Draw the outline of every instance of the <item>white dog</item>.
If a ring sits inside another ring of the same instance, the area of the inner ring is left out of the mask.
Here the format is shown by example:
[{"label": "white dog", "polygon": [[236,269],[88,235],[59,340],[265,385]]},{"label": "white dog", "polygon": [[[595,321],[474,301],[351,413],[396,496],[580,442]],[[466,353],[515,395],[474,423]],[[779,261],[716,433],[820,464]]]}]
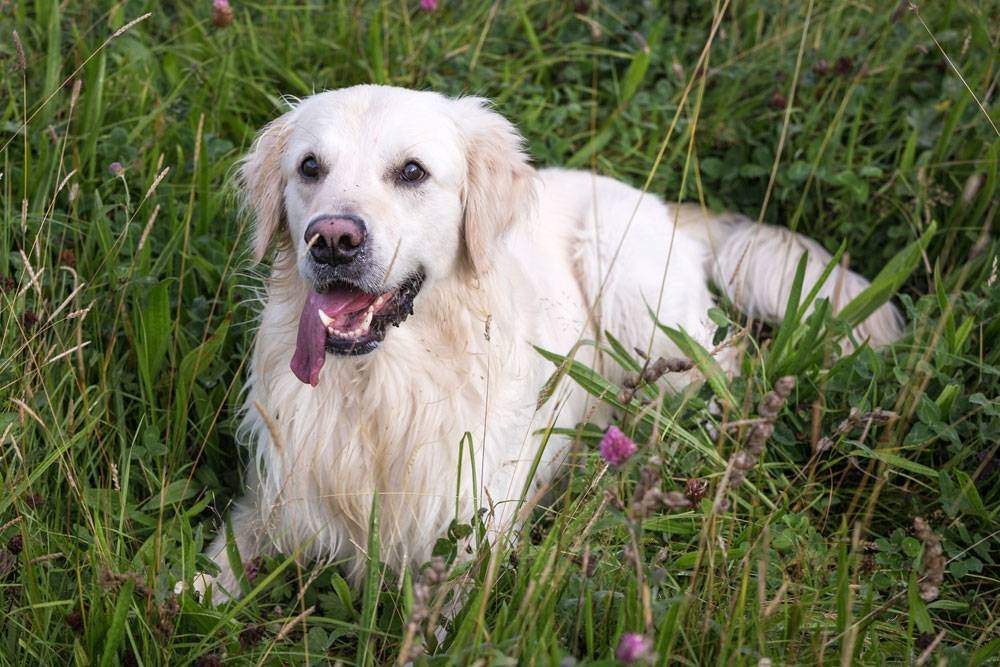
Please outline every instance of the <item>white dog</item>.
[{"label": "white dog", "polygon": [[[765,320],[780,319],[800,254],[808,252],[807,287],[816,281],[830,257],[817,243],[783,229],[755,224],[737,216],[713,216],[695,207],[669,205],[622,183],[585,172],[531,168],[517,129],[480,98],[451,99],[435,93],[379,86],[359,86],[311,96],[263,129],[242,166],[241,180],[256,220],[253,250],[258,260],[275,251],[249,377],[243,436],[252,453],[248,491],[232,512],[233,535],[243,560],[274,550],[306,560],[345,562],[355,578],[364,565],[373,495],[379,496],[381,559],[396,569],[422,564],[453,518],[465,521],[484,506],[494,539],[517,525],[519,503],[534,496],[556,473],[569,443],[552,437],[542,453],[536,431],[549,425],[557,409],[561,425],[604,418],[582,390],[565,381],[544,408],[536,408],[540,390],[555,369],[532,345],[595,364],[602,362],[592,346],[573,346],[608,329],[627,346],[676,357],[679,350],[653,326],[650,307],[664,324],[683,329],[710,350],[715,328],[706,314],[714,302],[710,281],[740,308]],[[883,306],[854,333],[878,346],[899,337],[902,319],[891,306]],[[222,531],[207,551],[222,571],[214,579],[216,601],[240,594]],[[819,293],[842,307],[868,284],[853,272],[837,269]],[[737,356],[731,349],[718,359],[729,372],[736,372]],[[606,362],[601,370],[614,381],[624,373]],[[212,579],[200,576],[195,585],[202,590]],[[674,384],[692,381],[690,372]]]}]

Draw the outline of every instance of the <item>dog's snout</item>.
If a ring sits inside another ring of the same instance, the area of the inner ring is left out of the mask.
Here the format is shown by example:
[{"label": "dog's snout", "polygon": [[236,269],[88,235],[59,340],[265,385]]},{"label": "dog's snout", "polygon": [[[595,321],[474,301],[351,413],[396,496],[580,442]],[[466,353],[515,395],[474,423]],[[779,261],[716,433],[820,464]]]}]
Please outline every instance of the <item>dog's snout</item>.
[{"label": "dog's snout", "polygon": [[362,219],[354,215],[325,216],[312,222],[305,231],[305,238],[311,257],[318,263],[334,265],[350,263],[364,246],[367,237],[366,226]]}]

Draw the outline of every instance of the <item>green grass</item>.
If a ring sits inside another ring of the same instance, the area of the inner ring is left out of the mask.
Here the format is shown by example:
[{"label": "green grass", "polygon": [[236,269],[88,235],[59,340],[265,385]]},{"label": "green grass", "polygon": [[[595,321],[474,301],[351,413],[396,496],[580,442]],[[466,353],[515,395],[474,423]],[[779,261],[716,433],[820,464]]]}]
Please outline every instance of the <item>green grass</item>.
[{"label": "green grass", "polygon": [[[516,552],[481,553],[468,570],[471,594],[441,648],[427,640],[428,664],[610,664],[622,632],[647,633],[661,661],[680,664],[839,663],[997,664],[1000,652],[1000,291],[997,286],[998,49],[1000,5],[994,0],[908,3],[763,0],[687,3],[573,2],[449,2],[429,15],[412,2],[280,4],[234,2],[235,23],[222,29],[210,22],[211,3],[13,1],[0,3],[0,480],[0,664],[322,664],[386,664],[397,660],[411,610],[437,591],[420,572],[399,582],[372,560],[363,591],[350,590],[334,568],[314,572],[282,557],[255,565],[251,596],[216,610],[173,592],[174,582],[204,567],[199,554],[240,485],[235,425],[262,271],[250,265],[230,175],[257,128],[283,110],[282,98],[366,81],[488,96],[522,128],[537,163],[596,169],[660,194],[791,226],[849,254],[852,266],[872,277],[905,246],[932,230],[897,298],[908,318],[907,337],[889,350],[833,357],[833,340],[846,325],[823,314],[762,329],[724,305],[712,315],[747,342],[743,377],[670,397],[654,386],[639,390],[653,402],[619,409],[620,424],[642,447],[623,471],[604,470],[595,448],[606,423],[583,426],[567,485],[546,509],[537,509]],[[786,373],[798,379],[758,463],[720,512],[712,504],[728,459],[747,438],[747,426],[717,430],[718,422],[753,418],[761,397]],[[627,513],[645,465],[666,491],[703,479],[709,492],[696,507],[634,519]],[[940,538],[946,565],[937,601],[921,600],[923,545],[911,527],[919,515]],[[837,430],[852,408],[893,410],[896,421]],[[609,401],[619,392],[583,368],[570,375]],[[637,362],[609,338],[601,342],[623,365]],[[832,449],[814,454],[810,443],[836,435]],[[707,409],[713,396],[724,406],[720,417]],[[23,71],[12,30],[24,45]]]}]

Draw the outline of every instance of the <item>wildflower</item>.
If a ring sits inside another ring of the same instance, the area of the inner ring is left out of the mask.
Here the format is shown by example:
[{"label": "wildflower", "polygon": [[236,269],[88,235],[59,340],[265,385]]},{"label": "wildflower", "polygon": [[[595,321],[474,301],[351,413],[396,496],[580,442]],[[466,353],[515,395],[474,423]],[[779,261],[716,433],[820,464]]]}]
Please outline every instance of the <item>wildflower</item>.
[{"label": "wildflower", "polygon": [[849,57],[840,57],[836,62],[834,67],[835,71],[838,75],[845,76],[851,73],[854,68],[853,60]]},{"label": "wildflower", "polygon": [[813,66],[813,72],[818,76],[825,76],[829,71],[830,67],[828,61],[825,59],[821,59]]},{"label": "wildflower", "polygon": [[693,504],[697,504],[706,494],[708,487],[708,482],[705,480],[695,478],[687,479],[685,486],[684,494],[688,501]]},{"label": "wildflower", "polygon": [[928,523],[921,517],[915,517],[913,521],[914,528],[918,538],[923,542],[924,548],[922,561],[924,576],[919,585],[921,598],[927,603],[937,599],[940,593],[940,587],[943,581],[945,562],[939,537],[932,531]]},{"label": "wildflower", "polygon": [[[668,372],[676,373],[690,370],[693,366],[691,361],[681,358],[666,359],[659,357],[651,362],[647,362],[641,372],[631,372],[626,374],[622,382],[623,388],[618,395],[619,403],[628,403],[633,399],[639,387],[644,383],[653,384]],[[636,349],[637,353],[644,357],[646,356],[641,350]]]},{"label": "wildflower", "polygon": [[571,559],[573,563],[581,567],[581,571],[587,578],[591,578],[595,574],[598,563],[598,555],[591,552],[589,545],[581,555],[572,555]]},{"label": "wildflower", "polygon": [[423,654],[424,648],[419,636],[425,628],[433,623],[434,612],[432,606],[435,596],[443,583],[447,580],[448,570],[446,562],[441,557],[435,557],[430,562],[418,581],[414,582],[412,592],[413,600],[407,625],[405,638],[400,652],[413,660]]},{"label": "wildflower", "polygon": [[154,627],[154,631],[162,642],[166,642],[173,636],[175,628],[175,622],[180,610],[180,605],[175,594],[174,596],[168,596],[158,607],[158,620]]},{"label": "wildflower", "polygon": [[974,173],[967,178],[963,188],[962,199],[964,204],[968,205],[973,202],[980,190],[985,180],[984,174],[980,173]]},{"label": "wildflower", "polygon": [[108,170],[112,176],[118,176],[123,173],[124,169],[122,163],[118,161],[114,161],[109,165]]},{"label": "wildflower", "polygon": [[260,557],[256,557],[244,563],[244,570],[245,576],[248,582],[252,583],[259,575],[263,566],[263,559]]},{"label": "wildflower", "polygon": [[904,15],[907,10],[911,12],[916,12],[917,7],[912,0],[901,0],[893,12],[890,19],[890,23],[896,23],[903,18]]},{"label": "wildflower", "polygon": [[614,426],[610,426],[604,435],[600,443],[600,451],[601,455],[610,466],[619,467],[635,454],[637,450],[637,445],[620,430]]},{"label": "wildflower", "polygon": [[438,10],[438,0],[420,0],[420,7],[422,11],[428,12],[432,12]]},{"label": "wildflower", "polygon": [[777,110],[784,110],[788,103],[787,99],[782,93],[775,91],[768,102],[768,106],[772,109]]},{"label": "wildflower", "polygon": [[657,457],[653,457],[645,468],[640,473],[640,480],[635,488],[630,508],[630,514],[634,520],[642,520],[658,509],[676,510],[687,509],[692,504],[683,493],[676,491],[663,492],[660,485],[663,478],[658,469],[663,464]]},{"label": "wildflower", "polygon": [[266,630],[263,625],[249,625],[240,631],[238,638],[241,647],[245,650],[252,647],[260,642],[265,636]]},{"label": "wildflower", "polygon": [[671,64],[671,70],[673,74],[676,78],[680,80],[684,80],[685,76],[684,70],[680,63],[674,58]]},{"label": "wildflower", "polygon": [[18,33],[15,29],[12,33],[12,36],[15,48],[16,56],[16,71],[26,71],[26,58],[24,48]]},{"label": "wildflower", "polygon": [[736,487],[744,481],[748,472],[758,463],[766,442],[774,432],[774,424],[781,409],[797,383],[794,376],[785,376],[777,380],[772,391],[765,395],[758,407],[759,418],[751,429],[744,447],[730,458],[726,477],[724,477],[717,496],[716,511],[724,511],[729,506],[723,496],[728,489]]},{"label": "wildflower", "polygon": [[649,383],[655,382],[667,372],[675,373],[688,371],[693,368],[693,364],[689,359],[677,358],[666,359],[662,357],[659,357],[643,371],[643,380]]},{"label": "wildflower", "polygon": [[616,659],[627,664],[630,664],[651,659],[653,645],[651,640],[643,635],[635,633],[625,633],[621,637],[615,652]]},{"label": "wildflower", "polygon": [[0,578],[5,576],[16,568],[17,564],[17,557],[5,549],[0,549]]},{"label": "wildflower", "polygon": [[39,316],[33,311],[27,308],[22,315],[22,323],[25,330],[30,331],[39,323]]},{"label": "wildflower", "polygon": [[82,613],[77,609],[73,609],[65,615],[65,622],[70,629],[77,634],[82,634],[84,630],[84,622]]},{"label": "wildflower", "polygon": [[15,555],[19,555],[23,548],[23,539],[20,534],[16,534],[9,540],[6,547],[8,551]]},{"label": "wildflower", "polygon": [[813,449],[817,454],[831,449],[839,438],[860,425],[866,422],[866,429],[872,424],[884,425],[894,420],[898,415],[894,412],[879,408],[863,413],[855,407],[852,407],[847,418],[840,423],[832,436],[826,436],[817,441]]},{"label": "wildflower", "polygon": [[228,0],[213,0],[212,23],[219,28],[224,28],[228,26],[233,22],[234,14]]},{"label": "wildflower", "polygon": [[619,511],[625,511],[625,505],[615,492],[610,489],[605,489],[603,493],[604,499],[607,504]]}]

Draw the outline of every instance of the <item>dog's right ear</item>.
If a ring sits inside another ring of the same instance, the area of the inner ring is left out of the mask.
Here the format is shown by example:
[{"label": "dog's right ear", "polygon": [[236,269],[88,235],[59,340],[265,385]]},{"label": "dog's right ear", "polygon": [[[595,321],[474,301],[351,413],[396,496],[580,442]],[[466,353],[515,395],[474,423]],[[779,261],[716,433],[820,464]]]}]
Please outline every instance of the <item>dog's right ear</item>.
[{"label": "dog's right ear", "polygon": [[259,262],[263,259],[272,243],[281,234],[287,235],[286,218],[283,197],[285,179],[281,171],[281,156],[285,148],[290,125],[289,112],[267,124],[257,135],[249,152],[244,158],[239,170],[239,178],[245,202],[254,212],[254,229],[252,241],[252,249],[255,260]]}]

